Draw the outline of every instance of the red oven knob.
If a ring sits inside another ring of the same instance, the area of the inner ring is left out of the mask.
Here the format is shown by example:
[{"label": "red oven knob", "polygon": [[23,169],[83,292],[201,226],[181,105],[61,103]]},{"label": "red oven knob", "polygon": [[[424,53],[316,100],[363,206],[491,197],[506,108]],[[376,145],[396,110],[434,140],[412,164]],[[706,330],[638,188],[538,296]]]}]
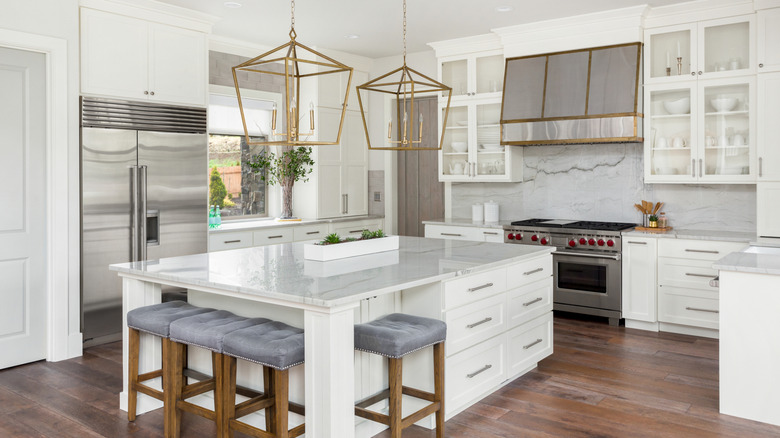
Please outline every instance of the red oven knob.
[{"label": "red oven knob", "polygon": [[575,247],[576,245],[576,241],[573,239],[569,241],[569,246],[571,247]]},{"label": "red oven knob", "polygon": [[514,240],[515,236],[513,233],[510,233],[507,235],[507,239],[510,240]]},{"label": "red oven knob", "polygon": [[516,235],[515,233],[515,239],[518,240],[522,240],[523,238],[523,237],[521,233],[517,233]]},{"label": "red oven knob", "polygon": [[607,246],[612,247],[614,246],[614,241],[610,239],[610,240],[607,241]]},{"label": "red oven knob", "polygon": [[585,245],[587,242],[587,240],[583,237],[579,239],[580,246],[581,245]]},{"label": "red oven knob", "polygon": [[531,240],[535,242],[536,241],[538,240],[538,236],[536,235],[532,235]]},{"label": "red oven knob", "polygon": [[596,244],[596,241],[592,238],[591,237],[588,241],[588,244],[591,245],[591,246]]},{"label": "red oven knob", "polygon": [[541,238],[540,244],[541,243],[542,245],[546,245],[548,242],[547,238]]},{"label": "red oven knob", "polygon": [[598,241],[598,245],[600,246],[604,246],[605,243],[603,239],[599,239]]}]

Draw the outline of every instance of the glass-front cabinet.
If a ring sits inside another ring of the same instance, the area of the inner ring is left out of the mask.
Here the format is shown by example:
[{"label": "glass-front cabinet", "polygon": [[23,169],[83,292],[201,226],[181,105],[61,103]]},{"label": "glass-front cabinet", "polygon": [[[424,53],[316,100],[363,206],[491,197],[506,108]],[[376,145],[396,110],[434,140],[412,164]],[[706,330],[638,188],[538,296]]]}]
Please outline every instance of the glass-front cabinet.
[{"label": "glass-front cabinet", "polygon": [[755,182],[756,139],[755,130],[755,77],[748,76],[734,79],[720,79],[692,81],[670,85],[648,85],[645,90],[647,131],[645,143],[645,176],[647,182],[693,182],[748,183]]},{"label": "glass-front cabinet", "polygon": [[444,59],[440,64],[440,79],[442,83],[451,87],[453,100],[458,100],[470,97],[500,97],[503,87],[504,58],[501,51],[492,51],[460,57]]}]

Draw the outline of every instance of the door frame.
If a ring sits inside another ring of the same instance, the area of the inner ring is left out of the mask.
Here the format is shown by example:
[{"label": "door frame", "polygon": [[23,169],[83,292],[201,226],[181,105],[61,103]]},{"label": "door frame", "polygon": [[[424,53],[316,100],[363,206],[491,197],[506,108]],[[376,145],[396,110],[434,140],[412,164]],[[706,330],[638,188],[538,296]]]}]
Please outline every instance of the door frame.
[{"label": "door frame", "polygon": [[46,285],[47,361],[56,361],[82,355],[82,337],[80,332],[79,246],[79,206],[78,193],[72,194],[70,188],[74,180],[78,180],[78,166],[70,166],[69,162],[77,162],[78,150],[69,147],[68,104],[68,63],[67,40],[63,39],[4,29],[0,29],[0,46],[45,54],[46,64],[46,129],[45,142],[47,189],[46,204]]}]

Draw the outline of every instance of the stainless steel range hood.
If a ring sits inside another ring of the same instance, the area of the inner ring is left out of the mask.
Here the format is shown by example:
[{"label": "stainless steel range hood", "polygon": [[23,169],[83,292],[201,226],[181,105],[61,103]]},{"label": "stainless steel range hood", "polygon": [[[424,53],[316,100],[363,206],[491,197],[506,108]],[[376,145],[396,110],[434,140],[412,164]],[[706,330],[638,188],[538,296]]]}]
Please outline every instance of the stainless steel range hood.
[{"label": "stainless steel range hood", "polygon": [[643,142],[642,126],[641,59],[641,43],[624,44],[506,59],[506,65],[501,117],[501,145],[549,145],[564,144]]}]

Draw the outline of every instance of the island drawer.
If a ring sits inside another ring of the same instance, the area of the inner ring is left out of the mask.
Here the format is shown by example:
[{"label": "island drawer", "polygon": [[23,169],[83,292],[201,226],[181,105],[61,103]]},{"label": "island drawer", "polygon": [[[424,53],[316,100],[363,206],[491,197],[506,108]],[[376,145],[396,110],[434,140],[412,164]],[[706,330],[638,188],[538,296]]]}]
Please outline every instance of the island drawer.
[{"label": "island drawer", "polygon": [[506,268],[501,268],[488,271],[472,274],[443,282],[443,301],[444,309],[452,309],[460,306],[495,294],[506,290]]},{"label": "island drawer", "polygon": [[507,286],[509,289],[520,287],[545,278],[552,278],[552,258],[545,254],[545,256],[541,257],[522,263],[515,264],[508,268],[507,273]]},{"label": "island drawer", "polygon": [[553,353],[553,315],[551,311],[546,314],[513,329],[508,332],[507,337],[507,358],[508,362],[507,369],[507,376],[510,378],[525,371],[542,359]]},{"label": "island drawer", "polygon": [[482,234],[481,229],[473,227],[447,226],[441,225],[425,225],[425,238],[439,238],[453,240],[484,241],[485,239]]},{"label": "island drawer", "polygon": [[510,329],[547,313],[551,312],[553,308],[553,282],[552,278],[545,278],[545,279],[508,291],[508,315],[507,320]]},{"label": "island drawer", "polygon": [[445,377],[446,410],[448,414],[481,397],[487,392],[493,392],[496,386],[506,379],[505,365],[506,361],[506,350],[505,335],[501,335],[484,342],[447,358],[446,362]]},{"label": "island drawer", "polygon": [[665,285],[701,289],[714,292],[716,295],[719,288],[710,286],[709,281],[718,276],[718,271],[712,268],[712,261],[706,261],[661,257],[663,258],[659,258],[658,275],[658,284]]},{"label": "island drawer", "polygon": [[471,346],[504,332],[506,328],[506,300],[504,294],[498,294],[486,299],[478,301],[468,306],[463,306],[445,313],[445,321],[447,325],[447,354],[451,355]]},{"label": "island drawer", "polygon": [[712,261],[718,260],[730,253],[739,251],[746,247],[747,243],[715,241],[675,239],[658,239],[658,256]]},{"label": "island drawer", "polygon": [[246,231],[244,232],[231,232],[211,233],[209,236],[209,251],[217,251],[249,247],[253,246],[252,232]]},{"label": "island drawer", "polygon": [[289,227],[283,228],[274,228],[266,230],[254,231],[253,234],[253,241],[255,246],[259,246],[283,243],[288,243],[293,241],[293,229]]},{"label": "island drawer", "polygon": [[342,238],[352,237],[357,238],[361,237],[363,230],[375,231],[382,228],[382,220],[357,220],[355,221],[333,223],[330,228],[330,232],[339,234],[338,235]]},{"label": "island drawer", "polygon": [[671,287],[662,287],[658,299],[658,319],[662,322],[680,324],[704,328],[719,329],[719,299],[708,297],[701,291]]},{"label": "island drawer", "polygon": [[319,224],[300,226],[293,227],[293,240],[295,241],[322,240],[328,233],[328,224],[324,223],[323,224]]}]

